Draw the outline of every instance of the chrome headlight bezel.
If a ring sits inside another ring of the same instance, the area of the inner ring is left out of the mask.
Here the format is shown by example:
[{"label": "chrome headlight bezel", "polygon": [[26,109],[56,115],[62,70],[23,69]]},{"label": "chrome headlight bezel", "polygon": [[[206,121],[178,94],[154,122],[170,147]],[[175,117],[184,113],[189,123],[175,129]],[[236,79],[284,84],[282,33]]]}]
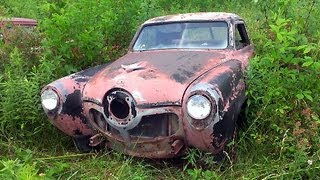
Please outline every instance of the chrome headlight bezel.
[{"label": "chrome headlight bezel", "polygon": [[41,96],[41,102],[42,106],[45,110],[52,111],[56,110],[59,106],[60,102],[60,99],[58,93],[54,90],[50,88],[49,88],[42,91]]},{"label": "chrome headlight bezel", "polygon": [[199,94],[192,94],[188,99],[186,105],[186,109],[189,116],[195,120],[202,120],[207,118],[211,114],[212,110],[212,106],[211,102],[209,98],[203,95]]}]

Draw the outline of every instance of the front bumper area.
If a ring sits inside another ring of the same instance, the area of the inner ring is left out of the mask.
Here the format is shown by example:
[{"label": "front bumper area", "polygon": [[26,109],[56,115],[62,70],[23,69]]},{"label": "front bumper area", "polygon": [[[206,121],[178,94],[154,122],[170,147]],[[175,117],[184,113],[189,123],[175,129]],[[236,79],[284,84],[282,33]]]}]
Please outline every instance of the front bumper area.
[{"label": "front bumper area", "polygon": [[122,139],[120,139],[108,137],[108,135],[104,134],[107,140],[106,145],[107,147],[112,149],[132,156],[148,158],[154,159],[163,158],[172,158],[184,154],[185,146],[184,141],[177,136],[173,136],[164,138],[156,138],[152,140],[140,139],[138,139],[127,142]]},{"label": "front bumper area", "polygon": [[158,107],[141,109],[143,108],[137,108],[137,116],[130,121],[137,121],[133,122],[134,126],[131,125],[126,127],[117,127],[108,121],[106,117],[103,105],[94,102],[84,101],[84,111],[87,116],[88,122],[96,132],[105,138],[107,147],[133,156],[151,158],[172,158],[183,154],[186,146],[185,143],[183,126],[181,116],[181,107],[179,106]]}]

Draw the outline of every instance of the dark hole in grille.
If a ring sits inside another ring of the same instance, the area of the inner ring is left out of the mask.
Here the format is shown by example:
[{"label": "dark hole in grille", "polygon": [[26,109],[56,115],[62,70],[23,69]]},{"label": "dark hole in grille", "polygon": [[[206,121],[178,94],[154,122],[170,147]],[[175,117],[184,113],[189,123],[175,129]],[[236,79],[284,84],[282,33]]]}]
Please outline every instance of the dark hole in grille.
[{"label": "dark hole in grille", "polygon": [[131,136],[150,137],[169,136],[175,133],[178,129],[178,116],[172,113],[167,113],[169,114],[159,114],[155,115],[143,116],[140,123],[134,128],[128,131]]},{"label": "dark hole in grille", "polygon": [[117,98],[118,99],[114,99],[111,103],[110,106],[110,110],[114,116],[120,119],[124,119],[125,118],[129,115],[130,109],[129,105],[128,104],[125,100]]},{"label": "dark hole in grille", "polygon": [[97,126],[103,130],[105,130],[107,128],[107,124],[105,120],[104,119],[103,115],[101,113],[94,109],[90,109],[90,118],[93,118],[93,123]]},{"label": "dark hole in grille", "polygon": [[[178,115],[171,113],[167,113],[165,114],[159,114],[153,115],[143,116],[140,122],[137,126],[132,129],[128,131],[131,136],[140,137],[150,138],[159,137],[164,137],[172,135],[176,133],[179,127]],[[119,131],[109,125],[106,121],[101,113],[96,110],[92,109],[91,108],[90,113],[91,118],[93,118],[93,122],[96,127],[102,131],[107,132],[109,132],[115,135],[119,135],[120,133]]]},{"label": "dark hole in grille", "polygon": [[113,128],[107,123],[102,114],[102,113],[99,112],[93,109],[91,109],[90,112],[90,114],[93,119],[93,123],[95,123],[95,124],[100,130],[105,131],[112,132],[110,133],[116,134],[120,134],[119,131]]}]

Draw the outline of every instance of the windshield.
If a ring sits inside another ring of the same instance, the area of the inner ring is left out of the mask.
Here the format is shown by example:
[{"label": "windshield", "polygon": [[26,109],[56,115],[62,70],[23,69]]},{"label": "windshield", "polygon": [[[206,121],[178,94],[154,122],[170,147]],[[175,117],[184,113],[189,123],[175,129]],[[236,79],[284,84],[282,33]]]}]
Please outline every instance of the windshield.
[{"label": "windshield", "polygon": [[228,44],[228,24],[225,22],[187,22],[183,23],[181,22],[179,23],[174,23],[154,25],[145,26],[141,31],[133,47],[134,52],[135,51],[151,50],[162,49],[180,48],[195,49],[223,49],[227,48]]}]

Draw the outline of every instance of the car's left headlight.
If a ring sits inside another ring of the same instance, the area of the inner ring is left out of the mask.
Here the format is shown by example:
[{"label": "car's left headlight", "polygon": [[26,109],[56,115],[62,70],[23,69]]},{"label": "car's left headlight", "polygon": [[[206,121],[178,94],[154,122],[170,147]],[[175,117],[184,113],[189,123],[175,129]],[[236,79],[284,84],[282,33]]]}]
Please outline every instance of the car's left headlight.
[{"label": "car's left headlight", "polygon": [[54,90],[50,89],[46,89],[48,90],[44,90],[41,95],[41,100],[42,106],[46,109],[51,111],[52,110],[56,109],[59,103],[59,97],[57,93]]},{"label": "car's left headlight", "polygon": [[209,100],[209,99],[202,95],[194,95],[190,97],[187,102],[187,113],[193,118],[197,120],[201,120],[207,118],[210,114],[212,107],[211,109],[211,104]]}]

